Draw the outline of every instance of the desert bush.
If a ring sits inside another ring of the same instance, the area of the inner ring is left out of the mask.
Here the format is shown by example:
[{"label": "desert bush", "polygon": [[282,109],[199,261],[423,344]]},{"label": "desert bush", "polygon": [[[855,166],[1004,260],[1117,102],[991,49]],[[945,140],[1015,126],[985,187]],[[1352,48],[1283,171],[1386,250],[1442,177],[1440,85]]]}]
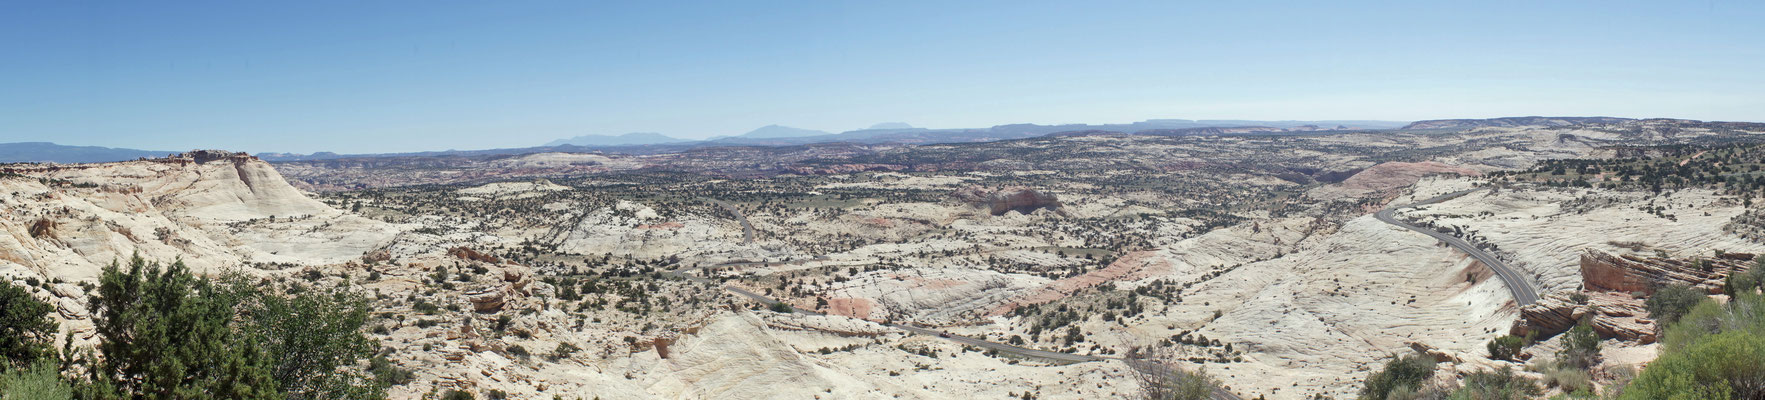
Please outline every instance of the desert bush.
[{"label": "desert bush", "polygon": [[1675,284],[1662,287],[1645,301],[1645,305],[1651,316],[1662,326],[1675,322],[1689,310],[1708,297],[1706,294],[1693,289],[1688,286]]},{"label": "desert bush", "polygon": [[1215,392],[1219,391],[1222,384],[1201,370],[1185,371],[1175,366],[1179,356],[1166,347],[1146,346],[1148,347],[1131,349],[1126,355],[1130,370],[1142,389],[1139,398],[1150,400],[1199,400],[1210,399]]},{"label": "desert bush", "polygon": [[1566,393],[1570,393],[1593,390],[1591,374],[1587,371],[1559,362],[1549,362],[1539,371],[1544,375],[1543,382],[1545,386],[1559,388]]},{"label": "desert bush", "polygon": [[1765,397],[1765,336],[1750,332],[1734,331],[1711,335],[1683,350],[1666,353],[1649,366],[1625,390],[1623,399],[1754,399]]},{"label": "desert bush", "polygon": [[1588,323],[1584,321],[1569,330],[1563,338],[1563,348],[1558,353],[1558,360],[1560,364],[1584,370],[1590,368],[1598,362],[1599,354],[1600,339]]},{"label": "desert bush", "polygon": [[1509,335],[1505,335],[1489,341],[1486,346],[1492,358],[1500,360],[1512,360],[1521,353],[1525,344],[1525,340],[1517,336]]},{"label": "desert bush", "polygon": [[1363,388],[1360,392],[1360,399],[1381,400],[1387,400],[1393,391],[1415,391],[1422,387],[1423,383],[1435,373],[1436,362],[1433,358],[1421,353],[1413,353],[1405,355],[1396,356],[1385,364],[1382,370],[1374,373],[1368,377]]},{"label": "desert bush", "polygon": [[47,359],[41,359],[26,367],[15,368],[0,376],[0,398],[11,399],[52,400],[71,400],[73,396],[73,391],[71,386],[60,377],[58,368],[55,363]]},{"label": "desert bush", "polygon": [[1504,367],[1494,371],[1478,371],[1464,377],[1462,387],[1452,393],[1448,398],[1454,400],[1518,400],[1529,399],[1543,392],[1531,379],[1515,374],[1511,368]]},{"label": "desert bush", "polygon": [[376,356],[370,360],[368,372],[374,375],[376,383],[381,386],[389,386],[402,385],[411,382],[414,378],[414,372],[395,366],[388,359],[383,356]]},{"label": "desert bush", "polygon": [[775,312],[782,313],[790,313],[794,310],[789,304],[782,302],[775,302],[769,305],[769,309]]},{"label": "desert bush", "polygon": [[1707,300],[1695,307],[1678,322],[1668,328],[1661,356],[1640,373],[1623,391],[1621,399],[1752,399],[1765,398],[1765,299],[1758,295],[1741,295],[1726,305]]}]

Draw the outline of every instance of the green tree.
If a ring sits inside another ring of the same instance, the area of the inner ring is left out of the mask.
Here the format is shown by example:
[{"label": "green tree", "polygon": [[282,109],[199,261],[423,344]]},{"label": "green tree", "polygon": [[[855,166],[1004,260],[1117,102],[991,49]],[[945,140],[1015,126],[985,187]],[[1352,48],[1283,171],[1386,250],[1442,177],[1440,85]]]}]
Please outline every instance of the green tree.
[{"label": "green tree", "polygon": [[342,290],[303,290],[291,295],[280,295],[263,291],[265,285],[252,283],[251,279],[241,274],[229,274],[223,282],[241,309],[243,316],[239,331],[269,354],[273,361],[272,374],[282,391],[289,399],[384,398],[383,386],[373,384],[376,380],[358,368],[349,368],[370,357],[377,343],[363,335],[369,308],[365,297]]},{"label": "green tree", "polygon": [[[34,298],[25,288],[15,285],[9,280],[0,280],[0,354],[5,357],[7,366],[28,366],[37,360],[53,354],[52,341],[58,327],[48,314],[53,312],[53,307]],[[5,370],[6,365],[0,365],[0,370]]]},{"label": "green tree", "polygon": [[232,324],[236,316],[233,300],[209,281],[192,275],[181,261],[162,267],[157,263],[150,265],[137,255],[124,272],[114,264],[104,268],[96,294],[90,301],[97,333],[102,338],[98,347],[105,357],[90,370],[96,397],[123,397],[139,399],[280,399],[272,372],[272,359],[255,343],[233,333]]},{"label": "green tree", "polygon": [[1437,362],[1427,354],[1413,353],[1406,355],[1395,356],[1379,371],[1374,373],[1368,377],[1360,394],[1360,399],[1379,400],[1385,400],[1392,391],[1414,391],[1420,388],[1423,382],[1434,374]]}]

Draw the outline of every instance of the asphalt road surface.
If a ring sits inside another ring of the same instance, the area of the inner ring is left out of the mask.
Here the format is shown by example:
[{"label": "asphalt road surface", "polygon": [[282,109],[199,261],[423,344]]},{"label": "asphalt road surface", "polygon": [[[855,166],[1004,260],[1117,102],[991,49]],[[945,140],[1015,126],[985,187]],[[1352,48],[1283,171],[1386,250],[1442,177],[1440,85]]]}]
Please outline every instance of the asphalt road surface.
[{"label": "asphalt road surface", "polygon": [[1519,307],[1535,303],[1538,299],[1537,292],[1529,280],[1489,252],[1485,251],[1458,237],[1410,224],[1397,219],[1393,215],[1395,210],[1438,203],[1483,189],[1479,188],[1450,193],[1399,207],[1392,207],[1378,211],[1374,216],[1380,221],[1428,235],[1468,254],[1496,273],[1508,288]]}]

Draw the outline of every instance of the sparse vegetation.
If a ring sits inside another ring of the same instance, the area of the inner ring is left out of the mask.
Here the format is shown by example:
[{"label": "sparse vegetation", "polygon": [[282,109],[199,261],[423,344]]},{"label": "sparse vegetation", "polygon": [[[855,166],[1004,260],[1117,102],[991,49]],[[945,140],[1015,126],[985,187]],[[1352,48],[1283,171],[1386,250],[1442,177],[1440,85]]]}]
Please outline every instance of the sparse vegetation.
[{"label": "sparse vegetation", "polygon": [[1486,346],[1491,358],[1502,360],[1513,360],[1523,349],[1526,344],[1524,339],[1517,336],[1509,335],[1504,335],[1490,341]]},{"label": "sparse vegetation", "polygon": [[1412,353],[1413,354],[1394,355],[1392,359],[1386,363],[1382,369],[1374,373],[1367,378],[1360,393],[1360,398],[1368,400],[1391,400],[1390,394],[1395,392],[1404,393],[1414,393],[1421,390],[1426,380],[1434,375],[1437,362],[1426,354]]}]

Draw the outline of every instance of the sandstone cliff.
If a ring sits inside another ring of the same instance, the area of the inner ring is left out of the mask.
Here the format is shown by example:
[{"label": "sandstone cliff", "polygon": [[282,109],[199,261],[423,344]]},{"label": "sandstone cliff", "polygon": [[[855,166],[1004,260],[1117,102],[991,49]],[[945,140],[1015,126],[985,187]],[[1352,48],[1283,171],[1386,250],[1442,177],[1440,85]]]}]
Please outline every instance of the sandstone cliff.
[{"label": "sandstone cliff", "polygon": [[308,197],[287,183],[270,165],[242,153],[198,151],[165,158],[113,163],[83,164],[0,164],[0,203],[8,211],[0,217],[0,269],[75,282],[95,277],[101,266],[138,254],[145,258],[164,260],[181,259],[198,271],[258,263],[297,264],[307,265],[346,262],[386,243],[398,232],[395,226],[346,214]]}]

